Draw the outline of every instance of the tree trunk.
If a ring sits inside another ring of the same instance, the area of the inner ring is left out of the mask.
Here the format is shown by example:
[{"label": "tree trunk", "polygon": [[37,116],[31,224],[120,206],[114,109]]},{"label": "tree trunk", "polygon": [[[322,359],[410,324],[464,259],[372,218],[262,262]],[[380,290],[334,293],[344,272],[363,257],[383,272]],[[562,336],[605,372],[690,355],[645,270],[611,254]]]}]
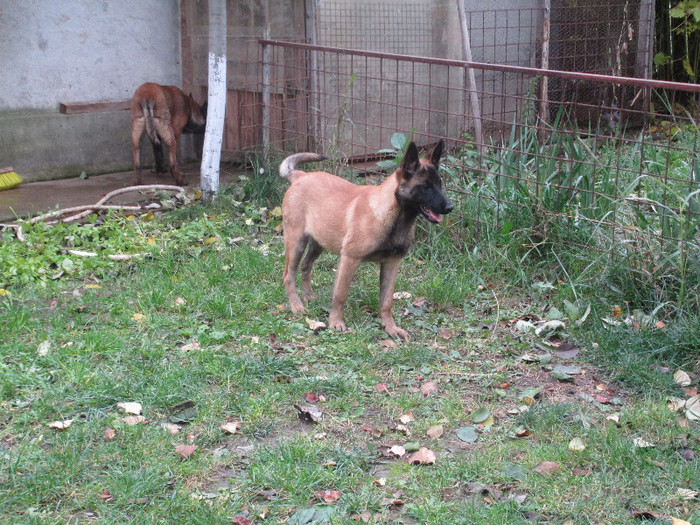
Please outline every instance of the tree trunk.
[{"label": "tree trunk", "polygon": [[209,48],[208,71],[208,106],[201,169],[201,181],[202,197],[205,202],[212,202],[217,196],[219,189],[219,174],[222,142],[225,116],[226,97],[227,33],[226,0],[209,0]]}]

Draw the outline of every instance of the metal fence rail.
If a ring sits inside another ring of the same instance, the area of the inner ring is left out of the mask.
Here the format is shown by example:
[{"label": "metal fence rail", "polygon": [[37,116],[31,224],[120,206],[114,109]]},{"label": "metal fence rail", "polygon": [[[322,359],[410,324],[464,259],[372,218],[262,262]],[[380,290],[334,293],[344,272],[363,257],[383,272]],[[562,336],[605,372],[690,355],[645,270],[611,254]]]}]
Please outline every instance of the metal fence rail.
[{"label": "metal fence rail", "polygon": [[[260,114],[267,115],[266,148],[283,152],[311,149],[366,171],[375,171],[380,149],[391,148],[391,138],[397,131],[425,146],[441,138],[447,141],[451,155],[444,167],[448,187],[478,210],[467,222],[475,232],[480,224],[506,228],[517,208],[534,210],[566,225],[582,245],[587,245],[586,235],[601,238],[595,246],[625,254],[642,250],[676,249],[680,240],[697,244],[700,231],[700,148],[696,120],[682,108],[697,106],[700,86],[602,75],[364,51],[268,40],[263,40],[267,81],[259,88],[268,94],[270,103]],[[471,135],[477,120],[485,132],[482,145],[475,144]],[[546,77],[560,86],[556,92],[540,90],[540,82]],[[470,90],[466,73],[470,67],[475,74],[476,89]],[[479,113],[475,113],[469,97],[476,91]]]}]

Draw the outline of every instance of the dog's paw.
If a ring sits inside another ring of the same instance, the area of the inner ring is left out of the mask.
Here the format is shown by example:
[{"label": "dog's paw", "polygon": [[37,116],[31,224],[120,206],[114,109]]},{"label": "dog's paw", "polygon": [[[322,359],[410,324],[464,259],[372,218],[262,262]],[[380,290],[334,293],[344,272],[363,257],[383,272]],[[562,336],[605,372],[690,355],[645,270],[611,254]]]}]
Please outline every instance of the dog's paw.
[{"label": "dog's paw", "polygon": [[409,341],[409,333],[405,330],[402,329],[395,325],[391,326],[384,326],[385,330],[391,337],[405,341]]},{"label": "dog's paw", "polygon": [[342,320],[333,320],[329,319],[329,326],[333,329],[340,332],[344,332],[348,331],[348,329],[345,324]]},{"label": "dog's paw", "polygon": [[298,304],[294,304],[294,303],[290,304],[290,309],[293,314],[303,314],[307,313],[307,309],[303,304],[299,302]]}]

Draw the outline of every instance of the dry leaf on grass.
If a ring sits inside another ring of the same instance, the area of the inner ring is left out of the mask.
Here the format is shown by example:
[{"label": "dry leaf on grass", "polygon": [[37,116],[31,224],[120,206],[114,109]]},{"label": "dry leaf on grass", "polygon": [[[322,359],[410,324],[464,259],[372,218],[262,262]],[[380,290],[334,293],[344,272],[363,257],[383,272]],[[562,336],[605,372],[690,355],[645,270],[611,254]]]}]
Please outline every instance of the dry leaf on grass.
[{"label": "dry leaf on grass", "polygon": [[375,391],[382,393],[384,393],[390,396],[391,396],[390,392],[388,390],[387,384],[383,383],[379,383],[375,385]]},{"label": "dry leaf on grass", "polygon": [[181,429],[181,426],[173,423],[167,423],[167,422],[160,425],[171,435],[175,435],[179,433]]},{"label": "dry leaf on grass", "polygon": [[418,451],[410,455],[406,460],[411,464],[435,464],[436,460],[436,454],[431,450],[425,447],[421,447]]},{"label": "dry leaf on grass", "polygon": [[298,416],[300,420],[307,422],[311,422],[316,423],[322,419],[323,413],[319,408],[313,405],[309,404],[302,405],[302,406],[294,404],[294,408],[298,411]]},{"label": "dry leaf on grass", "polygon": [[137,402],[117,402],[117,407],[121,409],[128,414],[138,415],[142,413],[142,405]]},{"label": "dry leaf on grass", "polygon": [[321,330],[323,330],[327,328],[326,324],[323,322],[311,319],[307,317],[308,318],[305,318],[306,323],[309,329],[315,333],[317,333]]},{"label": "dry leaf on grass", "polygon": [[399,421],[404,425],[407,425],[413,422],[415,418],[414,418],[413,414],[409,412],[399,417]]},{"label": "dry leaf on grass", "polygon": [[143,416],[137,415],[139,416],[126,416],[122,418],[120,420],[128,425],[136,425],[141,424],[146,422],[146,420],[144,416]]},{"label": "dry leaf on grass", "polygon": [[181,350],[187,352],[195,350],[201,350],[201,346],[199,342],[195,341],[192,342],[187,344],[186,344],[181,347]]},{"label": "dry leaf on grass", "polygon": [[548,461],[541,462],[533,468],[534,471],[544,476],[550,476],[554,472],[558,471],[560,468],[560,464],[556,462]]},{"label": "dry leaf on grass", "polygon": [[568,446],[569,450],[579,452],[585,450],[586,447],[581,438],[576,437],[571,440]]},{"label": "dry leaf on grass", "polygon": [[103,438],[108,441],[113,439],[116,435],[116,431],[109,427],[105,429],[103,434]]},{"label": "dry leaf on grass", "polygon": [[395,456],[399,457],[403,457],[406,453],[405,448],[399,445],[393,445],[389,450],[389,452]]},{"label": "dry leaf on grass", "polygon": [[433,381],[428,381],[424,383],[423,384],[421,388],[422,395],[426,397],[430,395],[430,394],[438,391],[438,387],[436,383]]},{"label": "dry leaf on grass", "polygon": [[177,445],[175,448],[175,452],[184,459],[189,458],[195,452],[198,447],[197,445]]},{"label": "dry leaf on grass", "polygon": [[334,490],[322,490],[314,493],[326,503],[331,503],[337,501],[341,495],[340,491]]},{"label": "dry leaf on grass", "polygon": [[55,421],[49,424],[49,427],[52,428],[59,430],[65,430],[71,426],[74,420],[72,419],[67,419],[69,420]]},{"label": "dry leaf on grass", "polygon": [[220,429],[229,434],[233,434],[237,433],[240,429],[241,427],[241,423],[237,421],[231,421],[220,425]]},{"label": "dry leaf on grass", "polygon": [[674,381],[681,386],[684,387],[690,386],[691,382],[691,377],[685,371],[678,369],[674,374]]},{"label": "dry leaf on grass", "polygon": [[442,436],[444,432],[443,426],[441,425],[434,425],[429,428],[426,433],[428,437],[433,438],[438,438]]}]

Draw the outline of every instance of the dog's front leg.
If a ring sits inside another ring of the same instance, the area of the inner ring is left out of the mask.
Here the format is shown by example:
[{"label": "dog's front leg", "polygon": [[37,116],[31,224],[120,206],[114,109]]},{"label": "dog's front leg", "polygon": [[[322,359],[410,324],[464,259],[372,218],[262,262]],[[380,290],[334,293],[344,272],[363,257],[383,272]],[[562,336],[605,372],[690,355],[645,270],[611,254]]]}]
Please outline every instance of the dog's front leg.
[{"label": "dog's front leg", "polygon": [[380,316],[382,325],[387,333],[392,337],[405,340],[408,340],[409,336],[408,332],[400,328],[396,325],[392,314],[393,298],[395,283],[402,259],[396,258],[381,263],[380,272]]},{"label": "dog's front leg", "polygon": [[334,288],[329,319],[329,326],[334,329],[340,331],[346,331],[346,326],[343,320],[343,315],[342,311],[348,295],[348,291],[353,277],[362,260],[345,255],[341,255],[337,272]]}]

